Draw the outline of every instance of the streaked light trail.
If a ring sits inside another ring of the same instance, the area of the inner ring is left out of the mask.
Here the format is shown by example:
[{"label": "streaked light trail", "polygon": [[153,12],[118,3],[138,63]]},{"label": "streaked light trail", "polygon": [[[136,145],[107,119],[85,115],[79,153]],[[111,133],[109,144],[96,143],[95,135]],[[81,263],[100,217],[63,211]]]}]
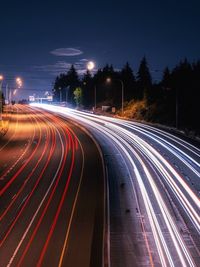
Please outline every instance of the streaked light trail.
[{"label": "streaked light trail", "polygon": [[[145,207],[147,216],[152,232],[159,257],[161,266],[182,266],[186,267],[189,266],[193,267],[197,264],[192,256],[190,247],[186,243],[180,229],[180,225],[177,223],[176,218],[169,207],[173,206],[183,225],[186,225],[185,218],[188,219],[193,227],[193,234],[200,235],[200,218],[199,214],[200,206],[200,202],[198,194],[198,186],[191,186],[190,181],[187,180],[181,172],[173,163],[174,160],[185,172],[190,174],[192,181],[199,181],[200,175],[200,150],[192,145],[181,139],[168,133],[150,126],[118,119],[101,116],[57,106],[36,104],[35,107],[43,108],[74,120],[93,131],[101,134],[116,145],[124,158],[129,162],[130,170],[132,174],[130,178],[133,189],[138,185]],[[163,231],[158,219],[159,213],[167,231]],[[193,242],[196,253],[200,256],[200,251],[190,235],[191,242]],[[167,153],[168,158],[164,157]],[[190,232],[192,228],[190,225]]]}]

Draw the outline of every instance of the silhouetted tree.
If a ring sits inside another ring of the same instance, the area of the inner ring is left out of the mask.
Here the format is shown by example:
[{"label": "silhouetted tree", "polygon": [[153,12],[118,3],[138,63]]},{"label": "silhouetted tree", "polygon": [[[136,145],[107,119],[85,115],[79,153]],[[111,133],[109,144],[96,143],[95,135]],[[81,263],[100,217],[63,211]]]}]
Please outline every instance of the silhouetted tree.
[{"label": "silhouetted tree", "polygon": [[73,92],[76,87],[79,86],[80,83],[77,72],[73,65],[71,67],[66,74],[64,73],[63,73],[56,77],[55,83],[54,86],[54,100],[55,98],[58,102],[60,99],[60,90],[61,92],[61,100],[64,101],[68,101],[68,102],[73,104],[74,102]]},{"label": "silhouetted tree", "polygon": [[[153,83],[145,56],[141,61],[138,69],[136,82],[133,71],[128,63],[123,67],[121,71],[115,71],[112,65],[107,64],[104,68],[97,71],[93,77],[88,70],[84,75],[80,83],[78,75],[73,65],[71,67],[67,73],[63,73],[56,77],[54,85],[54,99],[60,100],[60,92],[62,92],[62,100],[65,100],[68,91],[68,101],[74,104],[74,90],[81,85],[82,91],[82,103],[87,108],[92,108],[94,105],[94,91],[96,86],[96,96],[97,104],[101,105],[104,104],[114,105],[119,109],[121,106],[121,84],[119,80],[123,81],[124,87],[124,100],[128,101],[133,99],[140,100],[145,99],[145,105],[140,112],[143,119],[154,121],[171,125],[175,125],[176,119],[176,110],[178,110],[178,119],[180,128],[194,129],[200,133],[200,128],[197,117],[200,112],[199,98],[200,84],[200,61],[194,62],[192,65],[186,58],[171,70],[167,66],[164,70],[160,83]],[[110,83],[106,82],[107,78],[110,78]]]},{"label": "silhouetted tree", "polygon": [[56,77],[53,90],[54,100],[55,101],[60,101],[60,90],[62,90],[65,86],[66,74],[63,73],[61,74],[60,75]]},{"label": "silhouetted tree", "polygon": [[78,75],[76,70],[73,65],[72,65],[68,72],[67,73],[67,77],[69,89],[68,94],[68,101],[72,103],[74,103],[73,92],[75,88],[79,86],[80,83]]},{"label": "silhouetted tree", "polygon": [[130,100],[135,98],[136,96],[136,82],[135,77],[133,71],[128,62],[127,62],[125,66],[122,69],[120,73],[120,79],[123,81],[124,85],[124,100],[126,101],[130,101]]},{"label": "silhouetted tree", "polygon": [[[114,70],[112,65],[108,65],[108,63],[103,69],[99,69],[93,78],[94,82],[94,84],[96,87],[97,96],[98,102],[106,102],[111,104],[114,102],[116,90],[115,84],[116,80],[116,73]],[[111,83],[108,84],[106,81],[107,81],[107,77],[111,79]]]},{"label": "silhouetted tree", "polygon": [[166,67],[163,72],[163,75],[161,83],[163,87],[165,87],[166,89],[171,86],[170,85],[171,76],[170,71],[168,67]]},{"label": "silhouetted tree", "polygon": [[94,83],[93,79],[89,70],[87,70],[82,79],[83,97],[83,105],[86,107],[92,107],[94,104]]},{"label": "silhouetted tree", "polygon": [[178,126],[183,127],[187,125],[188,125],[188,121],[190,120],[190,110],[188,110],[188,104],[190,101],[191,88],[192,76],[192,68],[190,63],[189,63],[186,58],[185,60],[180,62],[172,71],[171,82],[173,90],[174,90],[176,107],[178,112],[176,114],[177,116]]},{"label": "silhouetted tree", "polygon": [[137,75],[137,98],[140,99],[147,98],[147,100],[149,100],[151,96],[151,94],[152,80],[150,72],[148,66],[147,61],[145,57],[142,58]]}]

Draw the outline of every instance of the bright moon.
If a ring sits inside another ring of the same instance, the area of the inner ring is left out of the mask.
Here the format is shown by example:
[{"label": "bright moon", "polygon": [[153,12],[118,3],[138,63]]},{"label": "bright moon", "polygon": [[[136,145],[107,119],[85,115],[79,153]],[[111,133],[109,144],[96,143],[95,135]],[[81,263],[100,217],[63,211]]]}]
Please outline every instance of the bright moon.
[{"label": "bright moon", "polygon": [[88,62],[87,66],[88,70],[90,70],[94,69],[95,65],[94,62],[90,61],[91,62]]}]

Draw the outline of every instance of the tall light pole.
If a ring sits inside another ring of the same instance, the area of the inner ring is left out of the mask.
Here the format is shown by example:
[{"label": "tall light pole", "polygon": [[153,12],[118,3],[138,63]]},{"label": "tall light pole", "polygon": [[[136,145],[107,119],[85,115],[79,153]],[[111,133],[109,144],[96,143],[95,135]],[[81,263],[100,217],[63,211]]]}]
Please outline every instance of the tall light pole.
[{"label": "tall light pole", "polygon": [[9,93],[10,97],[10,102],[12,102],[12,94],[13,96],[16,95],[18,89],[20,89],[23,85],[22,79],[19,77],[18,77],[15,79],[16,85],[17,86],[12,89],[10,89],[10,95]]},{"label": "tall light pole", "polygon": [[177,86],[176,91],[176,127],[178,130],[179,126],[179,89]]},{"label": "tall light pole", "polygon": [[9,93],[9,87],[7,83],[6,88],[6,93],[5,97],[6,101],[6,104],[9,104],[9,96],[8,91]]},{"label": "tall light pole", "polygon": [[4,79],[3,75],[0,75],[0,121],[2,121],[2,89],[3,79]]},{"label": "tall light pole", "polygon": [[94,85],[94,108],[96,111],[96,85]]},{"label": "tall light pole", "polygon": [[60,99],[60,105],[62,101],[62,90],[61,92],[62,88],[60,87],[59,86]]},{"label": "tall light pole", "polygon": [[21,88],[22,86],[22,79],[19,77],[17,77],[16,80],[17,88]]},{"label": "tall light pole", "polygon": [[[124,84],[122,80],[120,79],[115,79],[118,80],[120,82],[121,86],[121,105],[122,115],[123,117],[124,109]],[[111,78],[108,77],[106,80],[107,83],[111,83],[112,79],[111,81]]]}]

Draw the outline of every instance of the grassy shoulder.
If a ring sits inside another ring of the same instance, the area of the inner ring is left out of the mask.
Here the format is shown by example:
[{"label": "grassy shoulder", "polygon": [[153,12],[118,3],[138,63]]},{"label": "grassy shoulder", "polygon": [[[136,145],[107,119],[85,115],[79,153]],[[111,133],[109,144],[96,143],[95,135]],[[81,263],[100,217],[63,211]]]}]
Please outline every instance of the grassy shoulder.
[{"label": "grassy shoulder", "polygon": [[[156,103],[149,104],[146,100],[132,100],[132,101],[125,103],[124,112],[123,117],[127,119],[143,122],[150,124],[154,124],[153,125],[163,129],[172,131],[175,133],[183,135],[193,139],[199,142],[200,140],[200,135],[197,131],[183,127],[182,127],[178,129],[175,127],[175,121],[172,120],[172,117],[175,117],[173,113],[175,111],[170,107],[163,107],[163,105]],[[121,110],[118,110],[116,114],[116,115],[121,116]]]},{"label": "grassy shoulder", "polygon": [[167,116],[164,113],[162,108],[159,108],[159,105],[152,103],[154,104],[147,104],[147,101],[145,100],[136,100],[138,101],[133,100],[127,103],[126,104],[124,110],[124,117],[131,119],[143,121],[158,123],[162,122],[167,124],[168,120]]}]

